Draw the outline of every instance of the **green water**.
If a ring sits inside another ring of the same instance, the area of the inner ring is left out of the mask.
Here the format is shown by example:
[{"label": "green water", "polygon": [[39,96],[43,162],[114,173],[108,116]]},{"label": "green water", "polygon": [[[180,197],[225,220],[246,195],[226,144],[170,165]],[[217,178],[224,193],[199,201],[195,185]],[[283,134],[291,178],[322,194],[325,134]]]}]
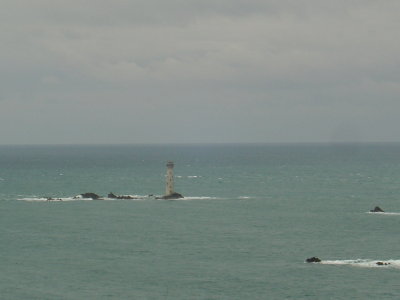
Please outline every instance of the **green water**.
[{"label": "green water", "polygon": [[[87,146],[0,147],[0,257],[1,261],[0,288],[1,299],[395,299],[399,297],[400,258],[398,241],[400,216],[400,144],[380,145],[297,145]],[[162,201],[146,196],[150,194],[161,195],[164,190],[165,163],[170,160],[175,161],[176,189],[187,198],[179,201]],[[111,191],[117,194],[140,195],[139,200],[71,201],[73,196],[87,191],[105,195]],[[304,259],[316,255],[323,260],[323,264],[305,264]],[[388,214],[366,213],[376,205],[383,208]],[[61,197],[64,201],[40,201],[41,197]],[[391,262],[388,266],[378,267],[376,261]]]}]

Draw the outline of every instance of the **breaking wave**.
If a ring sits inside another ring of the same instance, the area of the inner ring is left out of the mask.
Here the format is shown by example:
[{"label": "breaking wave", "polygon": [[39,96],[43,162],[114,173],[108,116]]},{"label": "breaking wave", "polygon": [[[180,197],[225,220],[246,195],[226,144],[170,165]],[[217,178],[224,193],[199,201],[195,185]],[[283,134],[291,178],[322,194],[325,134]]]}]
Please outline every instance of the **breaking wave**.
[{"label": "breaking wave", "polygon": [[187,197],[186,197],[178,199],[173,199],[173,201],[182,201],[199,200],[222,200],[226,198],[213,197],[203,196],[189,196]]},{"label": "breaking wave", "polygon": [[55,202],[82,201],[108,201],[129,200],[138,200],[153,199],[153,197],[146,196],[132,195],[126,195],[132,197],[129,199],[118,199],[112,198],[102,197],[98,199],[86,198],[84,198],[80,195],[72,197],[37,197],[33,196],[31,197],[27,197],[16,199],[21,201],[38,202]]},{"label": "breaking wave", "polygon": [[[242,196],[228,197],[224,197],[206,196],[184,196],[184,198],[174,199],[171,200],[174,201],[182,201],[201,200],[245,200],[256,199],[255,197],[247,196]],[[164,199],[160,199],[158,200],[162,200]]]},{"label": "breaking wave", "polygon": [[356,259],[352,260],[323,260],[319,263],[316,264],[331,265],[345,265],[357,267],[370,268],[393,268],[400,269],[400,260],[381,260],[361,259]]},{"label": "breaking wave", "polygon": [[21,201],[40,202],[52,202],[71,201],[81,201],[83,200],[88,201],[93,199],[82,199],[84,198],[78,199],[74,199],[73,197],[69,197],[55,198],[50,199],[43,197],[24,197],[26,198],[22,198],[16,199]]},{"label": "breaking wave", "polygon": [[[162,195],[124,195],[124,197],[131,197],[129,198],[124,198],[120,199],[114,198],[101,197],[98,199],[84,198],[80,195],[71,197],[51,197],[31,196],[18,198],[17,200],[23,201],[34,202],[58,202],[81,201],[128,201],[130,200],[135,201],[152,200],[164,200],[166,199],[161,199]],[[173,201],[185,201],[208,200],[246,200],[255,199],[254,197],[248,196],[225,197],[205,196],[185,196],[184,198],[176,199],[167,199]]]},{"label": "breaking wave", "polygon": [[367,212],[368,214],[379,215],[394,216],[400,216],[400,212]]}]

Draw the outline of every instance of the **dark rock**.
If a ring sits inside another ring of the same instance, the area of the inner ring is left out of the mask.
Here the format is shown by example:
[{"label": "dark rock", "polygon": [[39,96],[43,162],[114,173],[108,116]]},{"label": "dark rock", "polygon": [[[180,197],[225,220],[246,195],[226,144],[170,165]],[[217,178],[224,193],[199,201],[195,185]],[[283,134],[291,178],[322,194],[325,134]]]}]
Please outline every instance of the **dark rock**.
[{"label": "dark rock", "polygon": [[378,206],[377,206],[372,210],[369,211],[371,212],[385,212]]},{"label": "dark rock", "polygon": [[390,263],[386,263],[384,262],[378,261],[376,264],[380,266],[386,265],[390,265]]},{"label": "dark rock", "polygon": [[318,257],[310,257],[312,258],[307,258],[306,261],[308,263],[322,262],[321,261]]},{"label": "dark rock", "polygon": [[138,198],[130,196],[131,195],[116,195],[113,193],[109,193],[108,196],[108,198],[113,199],[128,199],[126,200],[133,199],[138,199]]},{"label": "dark rock", "polygon": [[113,199],[117,198],[117,196],[111,192],[108,194],[108,198]]},{"label": "dark rock", "polygon": [[120,195],[115,197],[118,199],[123,199],[127,200],[134,199],[138,199],[129,195]]},{"label": "dark rock", "polygon": [[183,195],[180,194],[175,192],[176,193],[169,194],[171,195],[166,195],[161,197],[157,197],[157,199],[171,200],[184,198]]},{"label": "dark rock", "polygon": [[47,200],[45,201],[64,201],[60,198],[57,198],[47,197]]},{"label": "dark rock", "polygon": [[139,198],[128,195],[116,195],[113,193],[109,193],[108,196],[108,198],[113,199],[124,199],[129,200],[133,199],[137,199]]},{"label": "dark rock", "polygon": [[[80,194],[81,197],[87,199],[97,200],[101,197],[100,196],[94,193],[83,193],[85,194]],[[80,197],[74,197],[75,199]]]}]

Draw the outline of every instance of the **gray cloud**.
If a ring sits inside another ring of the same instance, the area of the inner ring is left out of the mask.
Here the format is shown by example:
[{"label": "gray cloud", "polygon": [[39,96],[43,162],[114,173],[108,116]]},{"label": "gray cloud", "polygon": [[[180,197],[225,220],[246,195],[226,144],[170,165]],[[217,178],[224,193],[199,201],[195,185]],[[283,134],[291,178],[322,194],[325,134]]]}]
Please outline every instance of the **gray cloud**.
[{"label": "gray cloud", "polygon": [[0,56],[1,75],[0,122],[3,143],[49,143],[180,142],[261,142],[350,140],[352,135],[339,134],[343,127],[353,128],[355,140],[398,141],[396,112],[399,108],[399,59],[400,43],[396,37],[399,20],[400,3],[396,1],[258,1],[254,0],[240,1],[159,1],[102,1],[12,1],[6,0],[1,3],[0,34],[2,49]]}]

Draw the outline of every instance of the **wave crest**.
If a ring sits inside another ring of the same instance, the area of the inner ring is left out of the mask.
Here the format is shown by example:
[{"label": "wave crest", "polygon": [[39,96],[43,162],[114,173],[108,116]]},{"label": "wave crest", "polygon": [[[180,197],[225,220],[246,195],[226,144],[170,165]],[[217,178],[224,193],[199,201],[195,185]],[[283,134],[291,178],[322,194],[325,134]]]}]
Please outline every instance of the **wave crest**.
[{"label": "wave crest", "polygon": [[400,216],[400,212],[367,212],[368,214],[379,215],[394,216]]},{"label": "wave crest", "polygon": [[351,259],[349,260],[323,260],[319,263],[321,264],[328,265],[348,265],[356,267],[373,268],[395,268],[400,269],[400,260],[396,260],[392,259],[388,260],[383,260],[361,259]]}]

